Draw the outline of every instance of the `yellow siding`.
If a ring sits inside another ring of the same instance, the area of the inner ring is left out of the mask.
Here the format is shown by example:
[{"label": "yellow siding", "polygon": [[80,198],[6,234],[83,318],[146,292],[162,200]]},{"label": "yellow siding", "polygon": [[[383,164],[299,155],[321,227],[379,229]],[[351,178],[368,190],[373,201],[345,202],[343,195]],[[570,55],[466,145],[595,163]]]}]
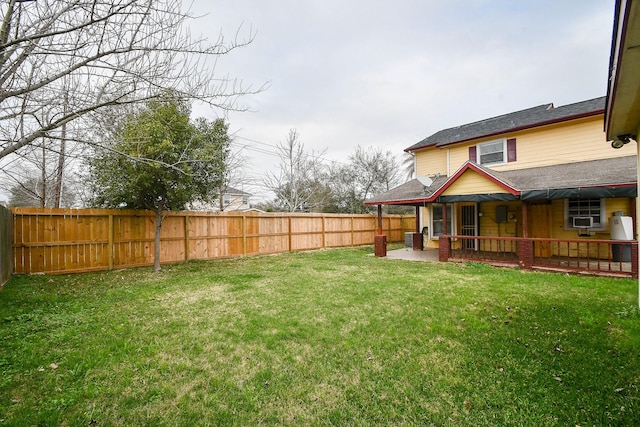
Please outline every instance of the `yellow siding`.
[{"label": "yellow siding", "polygon": [[447,173],[447,153],[448,149],[440,149],[432,147],[421,151],[416,152],[416,171],[418,176],[428,176],[437,174],[446,175]]},{"label": "yellow siding", "polygon": [[503,188],[472,170],[467,170],[448,188],[443,193],[443,195],[475,194],[502,193],[508,193]]},{"label": "yellow siding", "polygon": [[[520,201],[514,201],[510,202],[484,202],[479,204],[479,211],[481,215],[480,220],[480,236],[503,237],[522,237],[523,233],[522,224],[522,210]],[[500,224],[496,222],[496,207],[502,205],[507,206],[509,221]]]},{"label": "yellow siding", "polygon": [[506,170],[550,165],[562,163],[577,162],[633,155],[636,154],[634,144],[628,144],[620,149],[613,149],[607,141],[603,128],[603,120],[601,115],[595,119],[591,118],[564,124],[545,127],[539,130],[534,130],[516,135],[517,143],[517,162],[510,163],[495,167],[496,170]]},{"label": "yellow siding", "polygon": [[[491,167],[497,170],[507,170],[593,160],[626,156],[638,154],[636,144],[628,144],[620,149],[613,149],[607,141],[603,128],[603,115],[516,132],[479,139],[450,146],[449,165],[451,174],[462,166],[468,159],[470,146],[494,140],[516,138],[517,152],[517,161]],[[438,149],[432,148],[417,154],[417,171],[435,170],[445,174],[447,165],[446,158],[446,149]],[[441,153],[439,157],[433,153]]]},{"label": "yellow siding", "polygon": [[450,152],[450,163],[451,173],[454,174],[465,162],[469,160],[469,147],[476,144],[475,140],[473,143],[464,143],[459,145],[455,145],[451,147]]},{"label": "yellow siding", "polygon": [[621,198],[604,199],[606,214],[606,226],[605,230],[592,230],[594,236],[578,236],[577,230],[573,229],[566,229],[564,222],[564,200],[553,200],[552,220],[553,226],[551,238],[572,239],[578,238],[585,239],[609,239],[610,235],[609,224],[609,218],[617,211],[622,211],[624,216],[628,216],[632,213],[630,209],[631,204],[635,203],[635,199]]}]

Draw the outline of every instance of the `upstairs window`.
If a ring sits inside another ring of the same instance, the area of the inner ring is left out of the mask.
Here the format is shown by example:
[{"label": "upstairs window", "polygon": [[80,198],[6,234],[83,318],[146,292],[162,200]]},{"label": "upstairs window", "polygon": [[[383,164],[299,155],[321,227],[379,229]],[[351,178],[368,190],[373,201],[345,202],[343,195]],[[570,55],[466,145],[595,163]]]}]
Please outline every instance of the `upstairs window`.
[{"label": "upstairs window", "polygon": [[502,164],[503,163],[517,161],[516,138],[512,138],[507,140],[503,139],[484,143],[469,147],[469,159],[482,165]]},{"label": "upstairs window", "polygon": [[477,146],[478,163],[482,165],[501,163],[505,162],[505,140],[498,140],[485,143],[479,144]]}]

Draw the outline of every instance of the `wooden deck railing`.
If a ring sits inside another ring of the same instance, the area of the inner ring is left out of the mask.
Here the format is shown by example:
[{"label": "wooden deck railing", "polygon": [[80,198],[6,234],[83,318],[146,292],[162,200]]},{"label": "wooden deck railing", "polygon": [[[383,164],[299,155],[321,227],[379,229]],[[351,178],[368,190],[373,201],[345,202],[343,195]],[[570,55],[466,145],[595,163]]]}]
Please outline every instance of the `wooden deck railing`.
[{"label": "wooden deck railing", "polygon": [[529,238],[507,237],[469,236],[453,235],[440,237],[440,261],[460,260],[519,266],[524,269],[552,270],[593,274],[602,274],[638,278],[638,241],[578,239]]}]

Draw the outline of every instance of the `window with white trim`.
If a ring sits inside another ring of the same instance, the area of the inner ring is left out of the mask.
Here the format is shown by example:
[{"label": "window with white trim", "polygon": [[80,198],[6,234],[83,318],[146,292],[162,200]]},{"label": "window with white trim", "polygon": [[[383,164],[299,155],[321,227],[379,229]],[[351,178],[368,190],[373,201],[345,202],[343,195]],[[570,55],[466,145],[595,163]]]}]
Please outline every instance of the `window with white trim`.
[{"label": "window with white trim", "polygon": [[593,229],[603,229],[606,227],[605,210],[605,204],[603,199],[597,198],[582,198],[578,199],[565,199],[565,228],[569,229],[573,229],[573,218],[578,217],[593,217]]},{"label": "window with white trim", "polygon": [[477,145],[477,162],[482,165],[504,163],[506,162],[506,154],[507,152],[504,138],[500,140],[493,141],[482,143]]},{"label": "window with white trim", "polygon": [[[430,214],[431,222],[431,233],[432,237],[437,238],[443,234],[443,204],[435,203],[431,205],[431,216]],[[450,235],[454,233],[453,226],[453,213],[452,204],[446,204],[447,213],[447,234]]]}]

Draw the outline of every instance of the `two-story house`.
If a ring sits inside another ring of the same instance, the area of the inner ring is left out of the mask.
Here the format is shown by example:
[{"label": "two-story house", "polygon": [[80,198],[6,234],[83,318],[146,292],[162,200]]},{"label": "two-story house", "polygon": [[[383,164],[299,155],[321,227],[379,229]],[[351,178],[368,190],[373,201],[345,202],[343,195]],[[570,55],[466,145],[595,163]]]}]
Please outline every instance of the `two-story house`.
[{"label": "two-story house", "polygon": [[[610,239],[609,218],[615,214],[636,218],[635,198],[637,192],[636,149],[629,144],[615,150],[607,141],[604,131],[605,97],[558,107],[547,104],[439,131],[404,150],[414,154],[417,178],[367,201],[367,205],[415,205],[419,230],[424,232],[427,247],[438,247],[442,235],[579,239]],[[478,249],[479,239],[459,239],[451,245],[465,245]],[[536,246],[537,255],[547,255],[554,250],[549,245]],[[516,245],[505,240],[502,245]]]},{"label": "two-story house", "polygon": [[226,186],[222,194],[217,196],[216,202],[210,203],[192,202],[190,206],[191,210],[196,210],[222,212],[247,211],[251,209],[250,202],[251,194],[241,190],[228,186]]}]

